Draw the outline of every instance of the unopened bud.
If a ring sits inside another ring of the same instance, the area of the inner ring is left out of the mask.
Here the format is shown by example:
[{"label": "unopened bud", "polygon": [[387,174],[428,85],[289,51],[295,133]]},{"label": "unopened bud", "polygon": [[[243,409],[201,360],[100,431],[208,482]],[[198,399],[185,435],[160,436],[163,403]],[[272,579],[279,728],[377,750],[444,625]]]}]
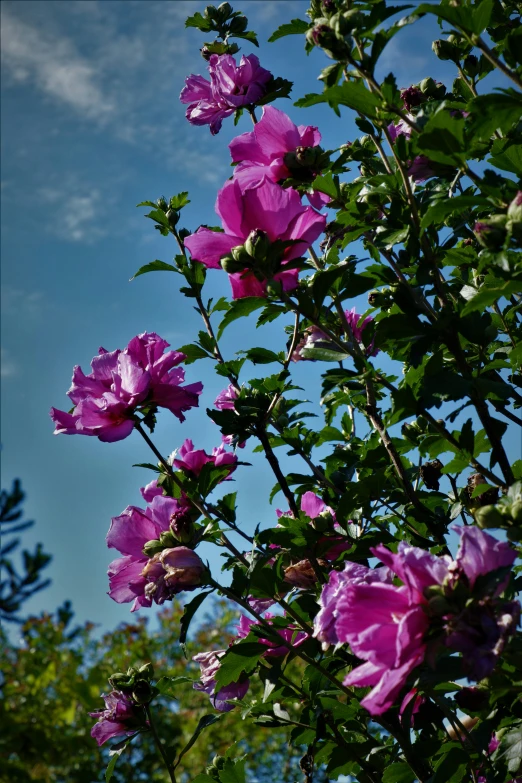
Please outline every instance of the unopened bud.
[{"label": "unopened bud", "polygon": [[170,530],[175,540],[181,543],[186,544],[191,543],[194,537],[195,530],[190,509],[180,509],[171,516],[170,526]]},{"label": "unopened bud", "polygon": [[420,474],[427,488],[433,490],[439,490],[439,484],[442,473],[443,464],[440,460],[436,459],[420,466]]},{"label": "unopened bud", "polygon": [[133,688],[131,696],[134,701],[139,704],[146,704],[150,702],[153,697],[153,693],[154,693],[150,684],[147,680],[143,679],[136,682]]},{"label": "unopened bud", "polygon": [[175,546],[176,542],[173,535],[170,530],[166,531],[163,531],[160,535],[159,541],[163,548],[169,548]]},{"label": "unopened bud", "polygon": [[432,50],[439,59],[444,60],[449,60],[458,63],[460,58],[460,53],[458,48],[453,44],[446,40],[438,39],[432,42]]},{"label": "unopened bud", "polygon": [[421,91],[426,97],[430,97],[438,100],[443,98],[446,93],[446,87],[440,82],[436,82],[432,77],[428,77],[420,82],[419,87]]},{"label": "unopened bud", "polygon": [[503,523],[503,517],[502,515],[495,505],[489,505],[478,508],[474,513],[474,518],[477,525],[481,528],[499,528]]},{"label": "unopened bud", "polygon": [[478,75],[480,70],[480,66],[478,58],[474,55],[470,53],[465,59],[463,63],[463,70],[466,75],[473,79]]},{"label": "unopened bud", "polygon": [[475,223],[473,230],[477,240],[482,247],[493,250],[501,249],[507,237],[507,225],[508,219],[507,215],[494,215],[490,218],[481,220]]},{"label": "unopened bud", "polygon": [[151,540],[146,542],[142,550],[144,555],[150,558],[152,558],[154,555],[163,550],[163,544],[158,540]]},{"label": "unopened bud", "polygon": [[266,232],[256,229],[251,231],[246,241],[244,246],[246,253],[257,261],[264,261],[270,249],[270,240]]}]

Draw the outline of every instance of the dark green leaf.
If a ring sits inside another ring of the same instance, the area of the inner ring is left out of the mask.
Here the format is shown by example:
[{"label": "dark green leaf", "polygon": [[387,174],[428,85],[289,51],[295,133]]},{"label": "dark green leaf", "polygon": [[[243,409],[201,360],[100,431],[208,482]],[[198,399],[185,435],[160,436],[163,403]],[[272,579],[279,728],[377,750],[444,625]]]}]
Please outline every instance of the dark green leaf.
[{"label": "dark green leaf", "polygon": [[441,108],[432,116],[416,140],[416,144],[419,150],[427,155],[430,160],[443,164],[456,165],[462,164],[465,159],[464,128],[464,121],[460,118],[452,115],[448,109]]},{"label": "dark green leaf", "polygon": [[218,341],[221,337],[226,327],[239,318],[247,316],[267,303],[263,297],[247,297],[233,301],[221,322],[218,330],[217,337]]},{"label": "dark green leaf", "polygon": [[509,296],[514,293],[519,293],[522,289],[522,281],[512,280],[499,285],[483,286],[478,293],[469,300],[463,309],[461,315],[465,316],[474,311],[483,311],[486,307],[491,305],[500,298]]},{"label": "dark green leaf", "polygon": [[112,777],[117,761],[128,745],[132,738],[130,737],[122,741],[121,741],[109,748],[109,752],[110,760],[106,768],[105,775],[105,783],[109,783]]},{"label": "dark green leaf", "polygon": [[321,94],[309,94],[298,100],[295,105],[299,107],[307,107],[321,103],[327,103],[338,112],[338,106],[343,105],[360,112],[366,116],[372,118],[376,116],[376,108],[381,105],[381,101],[363,85],[362,81],[355,82],[345,82],[341,85],[335,86],[327,89]]},{"label": "dark green leaf", "polygon": [[237,682],[240,678],[243,672],[249,673],[255,668],[263,652],[266,652],[266,645],[254,642],[244,642],[235,644],[227,650],[224,656],[220,659],[221,664],[219,669],[216,674],[216,689],[223,687],[233,682]]},{"label": "dark green leaf", "polygon": [[415,774],[406,762],[399,762],[398,763],[394,763],[387,767],[384,772],[382,778],[382,783],[412,783],[416,778]]},{"label": "dark green leaf", "polygon": [[188,752],[204,729],[212,725],[221,719],[222,715],[209,714],[202,717],[199,721],[195,731],[190,740],[180,752],[178,757],[174,765],[174,769],[178,766],[183,756]]},{"label": "dark green leaf", "polygon": [[493,757],[494,760],[502,760],[507,766],[510,773],[514,775],[520,773],[522,766],[522,722],[513,727],[503,735],[500,744]]},{"label": "dark green leaf", "polygon": [[205,600],[207,596],[211,594],[214,590],[208,590],[210,591],[200,593],[187,604],[185,606],[183,615],[180,622],[180,632],[179,641],[186,657],[186,651],[185,644],[190,624],[196,612]]},{"label": "dark green leaf", "polygon": [[176,685],[179,684],[193,682],[191,678],[183,676],[172,677],[168,676],[162,676],[156,683],[156,687],[161,694],[168,696],[174,699],[178,698]]},{"label": "dark green leaf", "polygon": [[268,42],[274,42],[283,37],[290,35],[306,33],[310,25],[307,21],[299,19],[294,19],[289,22],[283,24],[269,37]]},{"label": "dark green leaf", "polygon": [[477,207],[490,205],[488,200],[478,195],[468,196],[464,195],[449,199],[444,197],[431,204],[427,210],[421,221],[421,226],[424,230],[433,223],[438,223],[443,222],[446,217],[459,214],[463,211]]},{"label": "dark green leaf", "polygon": [[166,271],[177,272],[176,267],[160,260],[156,260],[141,267],[130,280],[134,280],[138,276],[151,272],[158,271]]}]

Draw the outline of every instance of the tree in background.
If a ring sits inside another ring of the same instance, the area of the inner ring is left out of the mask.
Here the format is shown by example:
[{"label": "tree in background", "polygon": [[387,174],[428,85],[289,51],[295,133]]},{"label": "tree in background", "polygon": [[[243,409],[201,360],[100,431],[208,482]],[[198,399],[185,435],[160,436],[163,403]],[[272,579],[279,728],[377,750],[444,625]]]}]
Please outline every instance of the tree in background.
[{"label": "tree in background", "polygon": [[[159,612],[157,630],[151,631],[147,618],[141,617],[98,638],[94,624],[72,627],[72,613],[67,605],[55,615],[46,614],[28,619],[21,628],[20,644],[10,642],[4,631],[0,632],[0,667],[4,674],[0,709],[2,730],[0,737],[0,779],[12,781],[40,781],[44,783],[93,783],[104,779],[102,769],[110,762],[109,749],[97,747],[90,734],[93,723],[90,713],[99,706],[100,692],[107,692],[107,680],[116,671],[151,661],[157,671],[170,673],[161,686],[162,694],[155,700],[155,723],[169,750],[186,745],[195,732],[200,720],[209,715],[208,696],[193,690],[190,679],[198,680],[199,667],[190,661],[190,654],[202,649],[226,646],[237,614],[222,601],[216,601],[188,645],[187,661],[179,644],[173,642],[173,630],[179,626],[183,610],[178,602]],[[217,755],[224,755],[231,742],[235,753],[248,753],[250,779],[264,783],[292,781],[298,769],[299,754],[286,745],[284,731],[253,726],[243,721],[239,712],[234,711],[222,716],[190,750],[180,767],[180,783],[190,780]],[[146,781],[161,783],[168,780],[168,775],[155,749],[152,735],[144,733],[139,744],[132,743],[119,760],[113,774],[115,783]],[[257,686],[256,697],[262,702],[263,691]]]},{"label": "tree in background", "polygon": [[41,544],[37,544],[33,553],[23,549],[22,554],[22,571],[17,567],[12,558],[20,544],[20,539],[11,537],[26,530],[34,525],[34,521],[21,521],[23,514],[21,506],[25,498],[19,479],[14,479],[11,491],[2,490],[0,494],[0,532],[2,542],[0,552],[0,621],[23,622],[18,614],[23,603],[50,584],[50,579],[43,579],[41,573],[51,561],[51,556],[44,552]]}]

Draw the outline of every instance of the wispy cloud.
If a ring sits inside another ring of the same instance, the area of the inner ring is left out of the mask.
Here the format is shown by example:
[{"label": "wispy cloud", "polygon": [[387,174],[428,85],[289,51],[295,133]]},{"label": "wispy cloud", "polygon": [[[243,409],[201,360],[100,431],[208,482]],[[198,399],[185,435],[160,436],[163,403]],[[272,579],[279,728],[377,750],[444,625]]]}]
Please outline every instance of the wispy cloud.
[{"label": "wispy cloud", "polygon": [[53,214],[51,220],[47,222],[48,229],[53,233],[61,238],[75,242],[92,242],[104,236],[107,232],[100,226],[100,220],[103,202],[99,190],[95,188],[88,189],[76,187],[72,182],[64,187],[56,188],[47,187],[40,189],[39,194],[43,202],[51,206]]},{"label": "wispy cloud", "polygon": [[1,36],[1,54],[4,67],[8,76],[16,82],[32,82],[49,97],[65,104],[77,112],[87,117],[103,118],[114,112],[114,105],[97,84],[97,75],[92,65],[79,56],[72,42],[64,37],[57,38],[22,21],[4,7],[2,15]]},{"label": "wispy cloud", "polygon": [[45,304],[43,293],[40,291],[25,290],[5,284],[1,290],[1,306],[3,316],[8,316],[15,315],[23,319],[36,318],[41,314]]},{"label": "wispy cloud", "polygon": [[18,370],[17,366],[10,358],[9,354],[7,350],[1,347],[0,354],[0,377],[5,378],[11,377],[17,374]]}]

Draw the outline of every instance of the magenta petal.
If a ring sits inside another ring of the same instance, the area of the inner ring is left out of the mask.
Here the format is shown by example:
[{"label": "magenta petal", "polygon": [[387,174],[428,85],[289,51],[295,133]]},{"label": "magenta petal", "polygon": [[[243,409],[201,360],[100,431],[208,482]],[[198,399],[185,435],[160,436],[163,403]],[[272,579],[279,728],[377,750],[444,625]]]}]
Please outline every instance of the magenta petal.
[{"label": "magenta petal", "polygon": [[[50,416],[55,424],[56,425],[54,434],[78,434],[79,432],[77,425],[79,417],[57,409],[53,407],[50,410]],[[86,435],[93,435],[96,433],[87,432]]]},{"label": "magenta petal", "polygon": [[[267,165],[270,161],[260,148],[256,140],[255,132],[248,132],[240,135],[233,139],[229,145],[232,161],[237,162],[245,161],[261,163]],[[257,128],[260,123],[258,123]]]},{"label": "magenta petal", "polygon": [[396,669],[386,670],[380,680],[369,694],[361,701],[361,705],[365,707],[372,715],[378,715],[382,714],[392,707],[401,691],[405,685],[411,671],[422,662],[423,655],[419,654],[418,656],[414,656],[400,667]]},{"label": "magenta petal", "polygon": [[359,687],[363,687],[372,686],[378,683],[383,674],[386,670],[386,666],[382,664],[376,664],[369,662],[367,662],[354,669],[344,678],[343,683],[344,685],[349,686],[355,685]]},{"label": "magenta petal", "polygon": [[326,506],[323,500],[314,493],[310,491],[306,491],[301,498],[301,510],[311,518],[309,519],[315,519],[325,510]]},{"label": "magenta petal", "polygon": [[116,549],[125,555],[132,555],[140,559],[144,557],[142,550],[147,541],[157,539],[163,529],[150,518],[150,514],[137,507],[129,506],[119,516],[112,518],[110,528],[106,538],[107,546]]},{"label": "magenta petal", "polygon": [[220,259],[229,253],[233,247],[243,244],[243,239],[225,234],[220,232],[215,232],[201,226],[196,232],[185,239],[184,244],[189,250],[193,259],[202,263],[209,268],[220,269]]},{"label": "magenta petal", "polygon": [[[499,541],[489,534],[474,526],[464,527],[454,526],[453,530],[459,534],[461,538],[456,558],[457,566],[466,574],[472,588],[478,577],[502,567],[512,566],[516,558],[516,553],[508,543]],[[496,594],[500,593],[506,587],[508,576],[497,589]]]},{"label": "magenta petal", "polygon": [[303,241],[291,247],[285,256],[288,260],[297,258],[305,252],[308,245],[310,245],[323,233],[326,223],[326,216],[318,213],[311,207],[306,207],[294,218],[287,234],[287,239],[298,239]]},{"label": "magenta petal", "polygon": [[[131,420],[125,420],[123,422],[103,428],[99,433],[92,433],[97,434],[100,441],[110,443],[125,439],[127,437],[132,433],[134,426],[134,422]],[[91,433],[83,433],[87,435]]]},{"label": "magenta petal", "polygon": [[146,583],[146,579],[142,575],[143,569],[147,562],[147,558],[139,559],[129,555],[115,560],[110,563],[108,568],[109,584],[110,588],[108,594],[116,603],[126,603],[132,601],[138,594],[143,594]]},{"label": "magenta petal", "polygon": [[127,724],[106,720],[101,720],[94,725],[91,730],[91,735],[97,742],[98,746],[102,745],[110,739],[123,735],[130,735],[135,733],[136,729],[129,729]]},{"label": "magenta petal", "polygon": [[241,234],[246,237],[252,230],[261,229],[267,233],[271,241],[282,238],[286,239],[299,238],[299,236],[289,235],[288,231],[289,223],[303,211],[299,195],[291,189],[284,189],[266,179],[260,187],[248,190],[243,194],[244,208],[244,214],[241,226]]},{"label": "magenta petal", "polygon": [[260,282],[253,273],[245,273],[237,273],[229,275],[229,279],[232,287],[232,296],[233,300],[248,297],[266,297],[266,281]]},{"label": "magenta petal", "polygon": [[304,146],[298,128],[284,112],[272,106],[267,106],[263,108],[262,117],[255,127],[254,132],[257,143],[262,154],[269,159],[280,156],[282,152],[287,152],[293,150],[300,145]]},{"label": "magenta petal", "polygon": [[180,101],[186,104],[196,102],[202,100],[212,100],[212,95],[210,81],[209,81],[200,75],[191,74],[185,81],[185,85],[180,94]]}]

